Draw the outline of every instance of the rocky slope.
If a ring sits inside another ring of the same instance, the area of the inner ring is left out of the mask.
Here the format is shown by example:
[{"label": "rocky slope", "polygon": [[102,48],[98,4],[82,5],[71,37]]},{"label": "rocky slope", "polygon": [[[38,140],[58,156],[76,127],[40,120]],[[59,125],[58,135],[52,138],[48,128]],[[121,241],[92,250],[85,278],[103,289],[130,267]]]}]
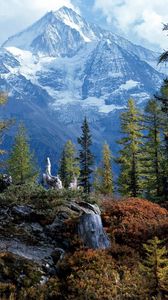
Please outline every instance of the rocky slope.
[{"label": "rocky slope", "polygon": [[[136,287],[140,279],[138,272],[138,263],[143,260],[139,256],[143,248],[142,244],[156,235],[165,241],[168,233],[168,212],[158,205],[142,199],[133,198],[115,201],[111,199],[101,202],[101,207],[104,230],[102,226],[99,207],[82,201],[80,194],[71,194],[54,191],[46,191],[41,186],[12,186],[2,194],[0,194],[0,298],[5,299],[30,300],[45,299],[49,300],[54,299],[80,299],[86,299],[85,286],[87,286],[87,293],[98,294],[94,299],[102,299],[104,295],[110,294],[108,300],[115,291],[123,293],[123,284],[126,289],[126,294],[120,299],[135,299],[135,293],[139,293],[136,299],[152,299],[143,297],[143,291]],[[140,284],[144,290],[143,279]],[[102,276],[104,271],[109,277]],[[132,296],[128,297],[128,289]]]},{"label": "rocky slope", "polygon": [[[94,249],[105,249],[110,247],[110,242],[104,230],[103,230],[99,207],[85,202],[67,201],[60,202],[56,191],[51,198],[55,197],[50,204],[46,202],[46,198],[40,199],[42,195],[36,194],[35,198],[32,191],[31,193],[32,200],[27,198],[25,205],[23,197],[19,201],[20,205],[14,202],[9,204],[10,203],[0,201],[0,252],[9,252],[13,254],[32,261],[39,264],[44,267],[48,265],[48,272],[54,272],[54,267],[56,273],[56,264],[63,256],[65,252],[71,251],[76,243],[76,246],[81,241],[86,247]],[[43,195],[49,196],[50,192],[43,191]],[[39,202],[33,204],[34,200]],[[10,198],[10,190],[8,195]],[[55,200],[54,204],[51,203]]]}]

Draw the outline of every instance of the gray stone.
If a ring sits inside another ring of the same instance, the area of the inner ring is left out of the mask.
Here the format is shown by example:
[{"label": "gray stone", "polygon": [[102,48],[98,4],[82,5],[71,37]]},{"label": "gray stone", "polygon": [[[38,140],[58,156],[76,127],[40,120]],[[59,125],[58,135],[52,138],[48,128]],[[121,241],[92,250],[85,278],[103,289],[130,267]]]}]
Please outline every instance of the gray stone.
[{"label": "gray stone", "polygon": [[78,233],[80,237],[83,241],[85,246],[89,248],[98,249],[105,249],[110,247],[110,241],[108,237],[103,228],[101,217],[99,214],[95,214],[93,213],[91,214],[83,214],[80,218],[79,224],[78,227]]}]

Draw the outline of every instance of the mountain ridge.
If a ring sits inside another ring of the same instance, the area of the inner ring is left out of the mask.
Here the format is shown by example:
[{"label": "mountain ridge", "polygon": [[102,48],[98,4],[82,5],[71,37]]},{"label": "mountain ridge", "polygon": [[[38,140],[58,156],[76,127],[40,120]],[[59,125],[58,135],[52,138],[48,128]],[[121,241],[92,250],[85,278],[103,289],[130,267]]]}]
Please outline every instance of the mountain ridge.
[{"label": "mountain ridge", "polygon": [[[70,8],[64,6],[59,9],[60,10],[47,12],[44,16],[35,22],[30,26],[18,33],[8,38],[8,40],[3,43],[2,47],[10,46],[10,44],[15,37],[20,36],[27,31],[31,30],[34,26],[39,28],[39,26],[41,22],[43,26],[43,20],[48,21],[49,21],[49,24],[53,23],[55,20],[55,18],[60,20],[60,21],[66,25],[71,27],[73,23],[66,24],[65,12],[69,14],[70,12],[72,16],[79,17],[83,24],[84,24],[88,27],[93,31],[94,31],[94,38],[100,39],[105,38],[103,39],[107,39],[110,37],[114,39],[113,41],[120,44],[121,47],[123,47],[125,42],[128,46],[134,48],[133,50],[137,49],[137,52],[140,48],[142,50],[141,51],[146,53],[147,52],[151,55],[153,54],[154,58],[156,59],[156,52],[139,45],[136,45],[129,41],[129,40],[111,32],[109,30],[103,29],[97,25],[90,23],[86,22],[80,15],[75,12]],[[73,29],[79,30],[78,29],[80,28],[74,28],[76,27],[75,25]],[[21,50],[23,48],[20,46]],[[157,53],[158,56],[160,54],[158,53]],[[53,18],[53,22],[52,21]]]},{"label": "mountain ridge", "polygon": [[[65,137],[61,128],[66,129],[67,124],[69,132],[66,136],[75,140],[78,134],[83,117],[88,117],[93,134],[94,146],[98,151],[105,139],[112,147],[118,130],[118,118],[120,111],[124,109],[129,98],[133,97],[139,106],[144,106],[146,101],[160,88],[164,74],[157,68],[157,60],[158,54],[141,46],[138,46],[119,36],[87,22],[78,14],[71,9],[64,7],[56,12],[49,12],[31,26],[7,40],[0,49],[0,90],[9,92],[9,100],[16,104],[15,115],[16,120],[23,119],[27,126],[37,153],[39,156],[38,135],[40,135],[41,143],[46,145],[41,146],[45,150],[42,154],[47,156],[47,149],[54,156],[54,146],[50,147],[49,140],[59,141],[59,149],[55,156],[59,156],[61,146],[65,141]],[[112,118],[114,118],[113,130],[115,131],[114,136],[111,141],[110,127]],[[13,113],[12,106],[8,105],[5,113],[10,117]],[[36,128],[38,123],[44,129],[35,131],[30,127],[29,123]],[[46,120],[46,128],[44,128],[42,119]],[[54,132],[50,129],[52,125]]]}]

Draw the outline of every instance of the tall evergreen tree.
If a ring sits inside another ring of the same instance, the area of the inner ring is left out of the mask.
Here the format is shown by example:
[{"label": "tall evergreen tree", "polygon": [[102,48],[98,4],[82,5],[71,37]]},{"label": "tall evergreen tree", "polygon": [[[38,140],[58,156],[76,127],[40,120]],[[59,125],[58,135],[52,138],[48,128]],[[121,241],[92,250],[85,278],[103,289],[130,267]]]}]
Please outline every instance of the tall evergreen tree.
[{"label": "tall evergreen tree", "polygon": [[37,171],[35,167],[34,160],[33,156],[31,152],[28,144],[24,126],[20,123],[18,132],[15,138],[13,147],[10,154],[8,161],[8,171],[9,173],[12,177],[14,183],[17,184],[22,184],[28,181],[34,181],[37,176]]},{"label": "tall evergreen tree", "polygon": [[65,154],[65,145],[61,154],[61,160],[60,158],[59,168],[58,172],[60,177],[63,184],[63,186],[65,186],[66,174],[66,169]]},{"label": "tall evergreen tree", "polygon": [[111,159],[112,157],[110,149],[108,144],[106,142],[103,146],[103,156],[102,173],[102,187],[101,189],[103,194],[107,195],[111,195],[112,194],[114,190],[113,183],[113,177],[112,172]]},{"label": "tall evergreen tree", "polygon": [[[166,50],[160,55],[159,62],[159,63],[168,62],[168,50]],[[168,31],[168,23],[166,24],[164,24],[163,29],[163,31]]]},{"label": "tall evergreen tree", "polygon": [[118,184],[119,182],[119,191],[124,195],[128,195],[136,197],[140,194],[142,189],[141,172],[141,151],[140,151],[142,143],[142,134],[141,132],[142,128],[141,121],[142,123],[142,118],[139,113],[136,107],[133,99],[128,100],[128,106],[126,111],[121,114],[121,128],[123,136],[118,143],[122,146],[122,148],[119,153],[120,155],[118,160],[117,160],[120,165],[120,174]]},{"label": "tall evergreen tree", "polygon": [[61,159],[59,173],[62,181],[65,188],[68,188],[71,182],[73,181],[74,177],[78,177],[79,175],[79,167],[76,152],[75,147],[71,140],[69,140],[65,145],[63,150]]},{"label": "tall evergreen tree", "polygon": [[163,174],[162,178],[163,192],[163,196],[167,201],[168,197],[168,79],[165,79],[161,88],[159,94],[155,95],[155,97],[161,107],[162,113],[162,124],[164,140],[163,141],[163,157],[162,170]]},{"label": "tall evergreen tree", "polygon": [[92,140],[88,123],[86,117],[81,128],[82,130],[82,134],[80,138],[78,138],[78,143],[80,144],[81,148],[79,155],[80,167],[80,184],[83,188],[85,194],[89,194],[91,189],[91,175],[93,171],[91,167],[92,167],[93,163],[94,156],[93,155],[91,152],[90,148],[92,144]]},{"label": "tall evergreen tree", "polygon": [[146,107],[144,117],[145,140],[143,152],[143,164],[144,184],[144,188],[146,192],[148,197],[156,198],[161,196],[162,182],[162,170],[161,166],[162,162],[162,158],[161,137],[161,110],[155,99],[149,101]]},{"label": "tall evergreen tree", "polygon": [[[165,145],[166,149],[168,150],[168,79],[165,79],[161,88],[159,94],[155,95],[155,97],[159,103],[160,104],[163,115],[162,116],[162,120],[164,129],[164,133]],[[168,151],[167,152],[167,158],[168,156]]]},{"label": "tall evergreen tree", "polygon": [[[165,143],[164,152],[165,160],[163,166],[163,195],[166,201],[167,199],[168,201],[168,79],[165,79],[163,84],[161,88],[160,95],[158,95],[156,96],[157,100],[161,103],[161,107],[163,112],[164,120],[164,139]],[[161,55],[159,59],[159,63],[161,63],[168,62],[168,49],[161,54]],[[163,25],[163,30],[167,32],[168,30],[168,23]]]}]

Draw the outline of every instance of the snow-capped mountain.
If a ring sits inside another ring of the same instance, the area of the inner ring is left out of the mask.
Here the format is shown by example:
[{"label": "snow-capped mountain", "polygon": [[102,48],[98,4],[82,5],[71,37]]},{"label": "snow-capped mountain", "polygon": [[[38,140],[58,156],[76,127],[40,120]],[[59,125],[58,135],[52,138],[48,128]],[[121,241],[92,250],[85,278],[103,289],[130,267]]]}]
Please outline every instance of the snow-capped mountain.
[{"label": "snow-capped mountain", "polygon": [[25,50],[29,50],[35,54],[49,56],[66,56],[71,57],[76,54],[79,49],[86,43],[96,40],[100,34],[98,29],[95,33],[93,26],[90,25],[71,9],[63,7],[55,12],[51,11],[30,27],[24,31],[8,39],[8,41],[4,43],[3,47],[13,46]]},{"label": "snow-capped mountain", "polygon": [[[79,129],[83,116],[88,115],[96,142],[106,140],[111,142],[109,133],[112,117],[117,120],[119,111],[124,108],[129,97],[133,97],[141,106],[160,86],[163,78],[162,70],[158,69],[157,62],[159,54],[145,48],[138,46],[115,34],[88,23],[77,13],[67,7],[63,7],[57,11],[48,13],[27,29],[9,38],[2,46],[0,50],[0,89],[8,92],[11,100],[3,112],[6,116],[10,114],[17,119],[24,119],[30,130],[34,146],[39,148],[37,136],[40,136],[41,149],[45,149],[43,155],[47,152],[54,153],[55,141],[59,141],[59,147],[69,137],[76,137],[79,133]],[[67,124],[69,125],[67,134],[65,133]],[[114,123],[113,130],[118,126]],[[48,143],[51,138],[54,143]]]}]

